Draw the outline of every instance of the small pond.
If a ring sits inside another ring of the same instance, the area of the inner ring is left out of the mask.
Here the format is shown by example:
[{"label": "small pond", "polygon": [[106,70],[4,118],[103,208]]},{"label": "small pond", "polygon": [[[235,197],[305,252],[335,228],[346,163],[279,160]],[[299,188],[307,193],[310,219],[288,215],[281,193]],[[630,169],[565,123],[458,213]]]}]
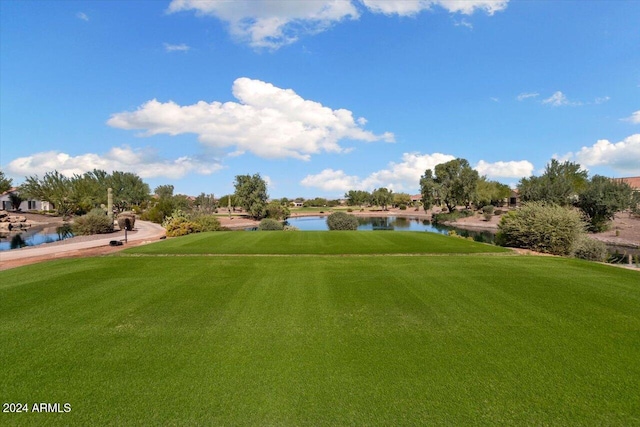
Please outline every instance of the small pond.
[{"label": "small pond", "polygon": [[[427,220],[417,218],[388,216],[390,217],[363,217],[357,216],[359,223],[358,230],[377,230],[400,231],[423,231],[443,234],[447,234],[450,231],[454,231],[458,234],[465,237],[471,237],[478,242],[492,243],[495,238],[495,233],[488,231],[473,231],[455,227],[433,224]],[[326,221],[326,217],[322,216],[290,217],[285,224],[295,227],[302,231],[316,231],[329,230]]]},{"label": "small pond", "polygon": [[18,233],[9,233],[0,235],[0,251],[5,251],[30,246],[35,246],[46,243],[50,243],[69,238],[74,237],[69,224],[53,228],[49,227],[34,227]]}]

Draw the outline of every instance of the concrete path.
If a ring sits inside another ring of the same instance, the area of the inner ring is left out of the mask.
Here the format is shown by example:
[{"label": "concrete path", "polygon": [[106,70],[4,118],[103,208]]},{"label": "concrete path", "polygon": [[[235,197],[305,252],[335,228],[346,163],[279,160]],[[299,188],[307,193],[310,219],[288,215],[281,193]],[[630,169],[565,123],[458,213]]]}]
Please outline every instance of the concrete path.
[{"label": "concrete path", "polygon": [[[123,249],[127,247],[134,246],[159,240],[165,233],[165,229],[161,226],[157,224],[145,221],[136,220],[134,231],[127,232],[127,242],[122,246],[113,247],[109,246],[109,242],[113,240],[124,241],[125,235],[125,231],[120,231],[104,235],[82,236],[75,237],[61,241],[6,251],[0,252],[0,269],[11,268],[8,264],[22,265],[30,263],[29,260],[37,261],[56,258],[63,258],[69,256],[77,256],[78,252],[88,251],[97,248],[104,248]],[[15,261],[27,261],[25,262],[15,263]]]}]

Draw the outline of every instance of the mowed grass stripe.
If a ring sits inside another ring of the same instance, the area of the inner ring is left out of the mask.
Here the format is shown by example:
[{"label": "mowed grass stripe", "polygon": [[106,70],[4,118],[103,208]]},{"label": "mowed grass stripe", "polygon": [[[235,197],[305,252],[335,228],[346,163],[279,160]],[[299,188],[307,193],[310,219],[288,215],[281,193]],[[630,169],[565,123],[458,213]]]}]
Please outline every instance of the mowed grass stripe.
[{"label": "mowed grass stripe", "polygon": [[124,253],[151,254],[305,254],[329,255],[334,254],[391,254],[436,253],[499,253],[509,251],[503,248],[433,233],[421,232],[405,232],[371,231],[364,232],[322,231],[306,232],[216,232],[195,234],[125,250]]},{"label": "mowed grass stripe", "polygon": [[393,424],[630,425],[640,422],[640,292],[637,272],[573,260],[530,257],[360,257],[272,257],[103,258],[61,261],[0,272],[0,357],[0,393],[6,401],[70,401],[74,408],[71,414],[19,414],[2,417],[8,425],[71,424],[343,425],[348,424],[387,425]]}]

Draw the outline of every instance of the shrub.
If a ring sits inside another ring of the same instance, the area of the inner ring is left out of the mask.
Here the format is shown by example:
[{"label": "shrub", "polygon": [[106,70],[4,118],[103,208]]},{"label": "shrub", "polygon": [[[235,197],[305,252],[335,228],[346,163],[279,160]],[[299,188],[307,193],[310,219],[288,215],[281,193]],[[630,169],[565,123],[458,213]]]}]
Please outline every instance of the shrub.
[{"label": "shrub", "polygon": [[273,201],[266,205],[266,217],[276,220],[286,220],[290,215],[290,211],[288,207],[283,205],[278,202]]},{"label": "shrub", "polygon": [[400,204],[399,207],[400,210],[405,210],[407,209],[407,205],[405,204]]},{"label": "shrub", "polygon": [[329,230],[357,230],[358,225],[358,221],[356,217],[343,212],[336,212],[331,214],[327,218],[327,223]]},{"label": "shrub", "polygon": [[501,209],[496,209],[494,212],[495,215],[498,216],[503,214],[503,210]]},{"label": "shrub", "polygon": [[167,237],[177,237],[199,232],[201,231],[201,226],[195,222],[190,220],[184,212],[180,210],[175,210],[171,216],[166,217],[162,224],[167,231]]},{"label": "shrub", "polygon": [[103,234],[113,232],[113,221],[106,213],[103,209],[97,208],[94,209],[86,215],[76,218],[72,226],[73,233],[76,235],[82,235]]},{"label": "shrub", "polygon": [[573,257],[593,261],[604,262],[608,256],[608,250],[606,244],[597,240],[590,238],[585,235],[583,235],[578,238],[573,247],[571,254]]},{"label": "shrub", "polygon": [[284,231],[299,231],[299,228],[298,228],[294,226],[286,225],[288,226],[284,226]]},{"label": "shrub", "polygon": [[353,212],[353,209],[352,208],[348,208],[347,211],[348,212]]},{"label": "shrub", "polygon": [[282,223],[274,219],[268,218],[264,218],[266,219],[261,220],[258,227],[258,230],[263,231],[279,231],[284,229],[284,227]]},{"label": "shrub", "polygon": [[496,243],[502,246],[516,247],[529,249],[539,252],[561,255],[569,255],[578,238],[583,234],[586,226],[579,212],[575,210],[551,204],[545,204],[541,202],[529,202],[516,211],[512,211],[503,216],[498,226],[499,230],[496,236]]},{"label": "shrub", "polygon": [[199,225],[202,232],[221,231],[222,228],[219,220],[213,215],[200,215],[192,218],[193,222]]},{"label": "shrub", "polygon": [[495,207],[492,205],[487,205],[482,208],[483,216],[485,221],[490,221],[493,215]]}]

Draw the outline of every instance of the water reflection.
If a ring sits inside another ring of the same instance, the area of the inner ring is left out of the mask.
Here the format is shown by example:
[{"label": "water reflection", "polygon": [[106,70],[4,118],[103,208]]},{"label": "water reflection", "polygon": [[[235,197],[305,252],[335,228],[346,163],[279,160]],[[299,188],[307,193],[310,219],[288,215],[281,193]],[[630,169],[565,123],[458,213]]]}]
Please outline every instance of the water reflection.
[{"label": "water reflection", "polygon": [[[454,231],[459,235],[465,237],[470,237],[479,242],[488,243],[493,243],[495,239],[495,233],[488,231],[481,231],[467,230],[455,227],[433,224],[424,219],[412,217],[369,217],[357,216],[359,225],[357,230],[375,230],[398,231],[423,231],[444,234]],[[296,227],[302,231],[318,231],[327,230],[326,217],[316,216],[310,216],[308,217],[297,217],[288,219],[285,225],[290,225]]]},{"label": "water reflection", "polygon": [[24,239],[23,239],[21,234],[15,234],[11,239],[10,245],[10,249],[16,249],[21,248],[27,246],[27,244]]},{"label": "water reflection", "polygon": [[50,243],[70,238],[74,236],[70,224],[66,223],[54,229],[50,227],[34,227],[16,234],[12,233],[0,236],[0,251],[3,251],[17,249],[28,246],[35,246],[46,243]]}]

